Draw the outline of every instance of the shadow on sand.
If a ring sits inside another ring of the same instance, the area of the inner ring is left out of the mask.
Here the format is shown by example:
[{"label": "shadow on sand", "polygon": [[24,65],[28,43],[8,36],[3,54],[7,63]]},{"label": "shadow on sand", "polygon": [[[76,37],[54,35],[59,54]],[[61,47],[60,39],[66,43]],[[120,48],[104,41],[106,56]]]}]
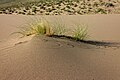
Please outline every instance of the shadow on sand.
[{"label": "shadow on sand", "polygon": [[120,45],[120,42],[110,42],[100,41],[86,40],[76,40],[74,37],[62,35],[50,35],[52,36],[48,36],[50,37],[64,39],[68,39],[72,41],[80,42],[93,45],[98,46],[104,46],[107,47],[105,46],[110,47],[118,47],[119,49]]}]

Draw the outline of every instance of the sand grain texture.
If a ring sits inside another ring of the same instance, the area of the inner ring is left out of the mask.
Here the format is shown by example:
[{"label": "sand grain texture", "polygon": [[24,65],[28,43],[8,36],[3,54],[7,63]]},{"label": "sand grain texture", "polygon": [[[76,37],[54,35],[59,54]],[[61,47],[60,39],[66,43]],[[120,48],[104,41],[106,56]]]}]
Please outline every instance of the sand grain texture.
[{"label": "sand grain texture", "polygon": [[[15,39],[18,37],[9,37],[9,40],[8,38],[9,34],[14,31],[18,30],[13,26],[9,26],[15,23],[16,25],[14,26],[19,25],[24,24],[24,18],[27,16],[17,16],[11,15],[13,16],[7,15],[0,15],[0,24],[4,26],[0,26],[0,76],[0,80],[118,80],[120,79],[119,74],[120,76],[120,49],[117,45],[117,47],[112,47],[98,46],[85,43],[72,41],[67,39],[63,39],[50,37],[40,36],[35,36],[31,38],[22,39]],[[120,20],[120,19],[119,15],[105,15],[107,16],[101,15],[97,15],[93,16],[64,16],[63,19],[66,24],[71,25],[69,24],[71,20],[75,21],[76,23],[80,22],[84,22],[85,23],[93,26],[94,27],[89,27],[89,33],[92,33],[98,31],[100,31],[97,33],[91,34],[95,36],[90,40],[106,40],[118,42],[120,41],[120,36],[118,39],[118,36],[120,35],[116,34],[120,32],[116,31],[120,29],[118,20]],[[108,30],[108,27],[110,27],[109,30],[112,30],[111,33],[108,31],[104,34],[106,35],[100,36],[99,34],[105,31],[101,31],[107,29]],[[55,18],[47,16],[44,16],[49,20],[54,21],[56,17]],[[7,33],[3,32],[2,31],[6,29],[7,27]],[[114,27],[112,27],[113,23],[116,23]],[[62,16],[57,16],[58,19],[62,18],[60,17]],[[103,25],[103,22],[106,27],[100,26]],[[3,48],[7,47],[10,46],[9,48],[3,49]],[[5,44],[5,47],[1,46]],[[5,20],[6,22],[8,24],[5,24]],[[111,23],[109,22],[114,21]],[[13,42],[11,40],[12,38]],[[112,36],[115,35],[117,36]]]}]

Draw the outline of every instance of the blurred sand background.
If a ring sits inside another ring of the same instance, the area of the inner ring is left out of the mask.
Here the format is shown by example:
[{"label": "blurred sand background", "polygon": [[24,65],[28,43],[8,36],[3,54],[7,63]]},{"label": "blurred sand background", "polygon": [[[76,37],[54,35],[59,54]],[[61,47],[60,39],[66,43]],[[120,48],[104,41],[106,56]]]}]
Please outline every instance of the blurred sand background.
[{"label": "blurred sand background", "polygon": [[77,15],[94,14],[120,14],[120,0],[5,0],[7,1],[2,0],[1,2],[0,0],[0,14],[12,14],[16,15],[20,14],[25,15]]}]

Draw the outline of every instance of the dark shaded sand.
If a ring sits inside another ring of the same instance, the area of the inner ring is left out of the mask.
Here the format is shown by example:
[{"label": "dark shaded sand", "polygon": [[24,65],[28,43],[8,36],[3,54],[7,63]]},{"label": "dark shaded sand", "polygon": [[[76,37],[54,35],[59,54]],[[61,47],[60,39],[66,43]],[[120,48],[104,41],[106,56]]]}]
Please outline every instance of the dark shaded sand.
[{"label": "dark shaded sand", "polygon": [[[69,24],[71,20],[75,21],[76,23],[81,22],[90,25],[89,29],[89,33],[91,33],[92,37],[92,38],[82,42],[78,41],[77,42],[67,38],[63,37],[57,37],[33,36],[35,37],[30,36],[25,38],[19,39],[15,36],[9,36],[10,34],[11,33],[18,30],[15,26],[18,26],[24,23],[25,23],[24,20],[26,16],[20,16],[0,15],[0,68],[0,80],[120,80],[120,50],[119,46],[120,46],[119,42],[120,40],[119,33],[120,26],[119,28],[120,23],[119,22],[120,18],[119,15],[108,15],[82,16],[63,16],[63,19],[66,24],[71,25]],[[55,20],[53,16],[52,17],[48,16],[44,16],[49,20],[53,21]],[[61,16],[57,16],[58,19],[61,19]]]}]

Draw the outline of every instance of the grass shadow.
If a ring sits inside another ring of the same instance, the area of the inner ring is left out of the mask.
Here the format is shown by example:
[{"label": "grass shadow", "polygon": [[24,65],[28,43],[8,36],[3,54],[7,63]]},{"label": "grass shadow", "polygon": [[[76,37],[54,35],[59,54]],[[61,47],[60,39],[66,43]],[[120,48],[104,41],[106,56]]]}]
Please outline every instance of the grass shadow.
[{"label": "grass shadow", "polygon": [[120,47],[120,42],[111,42],[99,41],[85,40],[77,40],[73,37],[64,35],[50,35],[49,37],[57,38],[64,39],[68,39],[73,41],[80,42],[87,44],[98,46],[111,47]]}]

